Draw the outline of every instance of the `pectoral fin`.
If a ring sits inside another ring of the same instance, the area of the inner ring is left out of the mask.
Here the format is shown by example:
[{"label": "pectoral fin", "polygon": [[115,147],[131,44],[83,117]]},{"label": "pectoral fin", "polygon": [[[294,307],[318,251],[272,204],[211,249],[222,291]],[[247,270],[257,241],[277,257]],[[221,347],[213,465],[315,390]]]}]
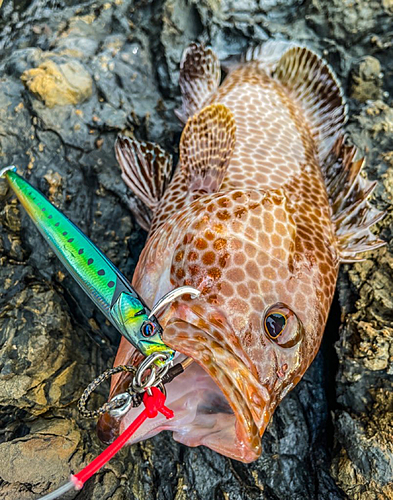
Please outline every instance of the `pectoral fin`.
[{"label": "pectoral fin", "polygon": [[172,169],[172,159],[170,155],[161,148],[158,144],[139,141],[134,138],[119,135],[115,144],[115,148],[116,156],[122,170],[122,177],[125,183],[132,191],[139,200],[130,200],[130,208],[134,212],[137,219],[144,229],[149,230],[151,220],[158,204],[163,195],[171,177]]},{"label": "pectoral fin", "polygon": [[214,104],[205,108],[196,115],[189,119],[183,132],[180,144],[180,165],[187,178],[189,192],[204,194],[218,191],[222,183],[235,146],[235,120],[230,110],[222,104]]}]

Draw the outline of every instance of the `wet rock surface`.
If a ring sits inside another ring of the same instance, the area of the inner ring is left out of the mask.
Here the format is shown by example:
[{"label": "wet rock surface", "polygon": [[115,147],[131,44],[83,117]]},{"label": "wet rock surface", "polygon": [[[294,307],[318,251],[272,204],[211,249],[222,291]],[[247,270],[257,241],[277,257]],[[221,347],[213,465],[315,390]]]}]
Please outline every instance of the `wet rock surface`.
[{"label": "wet rock surface", "polygon": [[[181,127],[172,113],[179,102],[178,66],[183,48],[197,37],[211,44],[223,59],[270,37],[298,40],[323,54],[334,67],[349,98],[349,137],[367,158],[366,174],[380,181],[372,202],[389,213],[376,229],[389,244],[359,264],[343,266],[338,283],[338,291],[320,353],[296,389],[280,404],[264,437],[264,452],[257,462],[247,465],[226,459],[204,448],[192,449],[176,444],[168,433],[122,451],[78,493],[70,492],[66,498],[103,499],[345,499],[392,499],[393,464],[392,413],[393,254],[392,249],[393,149],[393,112],[392,3],[388,1],[297,0],[192,0],[61,2],[4,0],[0,13],[0,165],[15,164],[22,173],[89,235],[126,275],[131,276],[146,235],[134,222],[127,207],[128,193],[120,178],[113,150],[116,133],[128,127],[139,137],[159,142],[176,157]],[[18,203],[0,181],[0,499],[34,499],[60,485],[103,449],[95,435],[94,423],[80,418],[75,405],[86,384],[112,364],[119,338],[54,257]],[[105,392],[103,388],[92,403],[104,402]]]}]

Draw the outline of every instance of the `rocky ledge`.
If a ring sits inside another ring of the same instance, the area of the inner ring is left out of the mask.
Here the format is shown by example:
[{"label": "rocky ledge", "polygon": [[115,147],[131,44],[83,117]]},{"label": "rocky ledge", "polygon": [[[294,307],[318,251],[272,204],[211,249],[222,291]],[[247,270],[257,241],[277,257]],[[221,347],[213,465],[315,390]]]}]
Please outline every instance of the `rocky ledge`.
[{"label": "rocky ledge", "polygon": [[[232,461],[203,448],[191,449],[175,443],[168,433],[122,451],[78,493],[70,492],[67,498],[104,499],[260,499],[273,500],[338,499],[379,500],[393,498],[392,391],[393,249],[393,115],[392,0],[102,0],[79,2],[72,0],[0,0],[0,143],[1,165],[14,164],[93,239],[127,276],[131,276],[146,235],[134,222],[127,207],[128,193],[121,181],[112,145],[118,132],[128,127],[136,136],[159,142],[176,157],[181,128],[172,111],[179,104],[178,65],[183,48],[196,38],[210,43],[222,58],[272,37],[296,40],[322,53],[338,73],[349,101],[348,136],[368,159],[364,175],[380,181],[372,201],[379,209],[387,210],[387,217],[374,229],[389,243],[364,261],[341,269],[336,297],[320,353],[300,384],[280,405],[264,437],[264,452],[257,462],[247,465]],[[81,419],[75,405],[85,385],[112,363],[119,337],[78,288],[51,253],[2,181],[0,185],[0,304],[0,498],[31,500],[57,487],[102,449],[92,422]],[[96,397],[95,404],[105,399],[105,389]]]}]

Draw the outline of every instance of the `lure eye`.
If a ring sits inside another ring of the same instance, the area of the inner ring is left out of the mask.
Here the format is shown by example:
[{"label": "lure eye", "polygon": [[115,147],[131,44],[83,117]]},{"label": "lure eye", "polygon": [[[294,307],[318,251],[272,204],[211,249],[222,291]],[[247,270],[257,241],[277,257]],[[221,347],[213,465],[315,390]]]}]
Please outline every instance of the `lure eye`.
[{"label": "lure eye", "polygon": [[148,321],[144,323],[141,328],[142,335],[145,337],[150,337],[154,335],[155,333],[155,326],[152,322]]},{"label": "lure eye", "polygon": [[264,329],[267,337],[273,341],[281,347],[287,348],[292,347],[298,343],[303,336],[303,328],[301,323],[294,312],[285,305],[281,303],[277,303],[266,312],[264,320]]},{"label": "lure eye", "polygon": [[287,322],[287,317],[283,313],[276,311],[278,312],[272,312],[267,315],[265,319],[265,330],[269,337],[275,340],[282,334],[286,326]]}]

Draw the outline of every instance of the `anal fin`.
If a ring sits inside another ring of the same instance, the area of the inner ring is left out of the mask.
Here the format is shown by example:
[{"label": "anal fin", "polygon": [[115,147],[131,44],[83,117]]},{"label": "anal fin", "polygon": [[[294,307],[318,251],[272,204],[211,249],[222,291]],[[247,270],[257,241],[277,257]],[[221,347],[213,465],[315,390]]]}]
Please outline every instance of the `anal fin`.
[{"label": "anal fin", "polygon": [[161,199],[170,180],[172,169],[172,157],[157,144],[150,142],[143,142],[123,135],[119,135],[115,144],[115,153],[122,170],[122,178],[126,185],[130,188],[137,198],[129,198],[129,205],[136,217],[138,222],[144,229],[149,230],[151,220],[159,202]]},{"label": "anal fin", "polygon": [[182,108],[176,111],[176,115],[181,121],[185,123],[189,117],[202,108],[208,98],[219,86],[221,74],[220,63],[216,55],[211,48],[205,48],[203,44],[192,43],[183,53],[182,59],[180,65],[180,74],[179,83],[182,95]]},{"label": "anal fin", "polygon": [[182,134],[180,145],[180,165],[187,178],[188,192],[201,195],[218,191],[224,179],[235,145],[235,137],[236,129],[234,116],[227,107],[221,104],[212,104],[201,111],[196,115],[189,119]]}]

